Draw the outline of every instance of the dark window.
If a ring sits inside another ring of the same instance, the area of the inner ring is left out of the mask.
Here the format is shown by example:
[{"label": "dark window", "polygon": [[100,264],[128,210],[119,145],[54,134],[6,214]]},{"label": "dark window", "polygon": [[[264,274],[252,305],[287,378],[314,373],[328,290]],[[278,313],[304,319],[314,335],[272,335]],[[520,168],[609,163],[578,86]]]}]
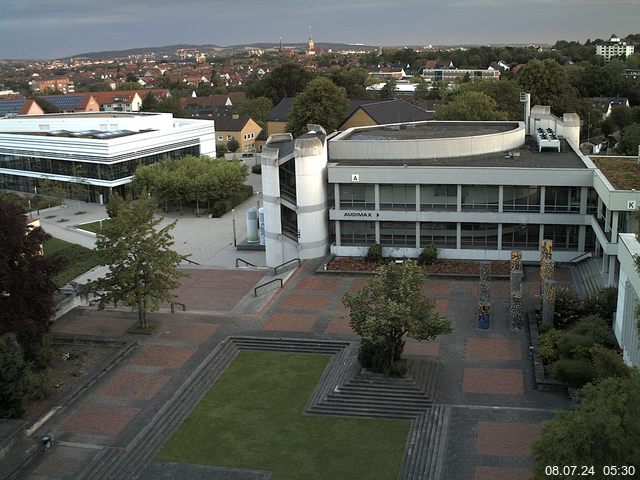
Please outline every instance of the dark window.
[{"label": "dark window", "polygon": [[505,186],[503,189],[503,211],[518,211],[539,212],[540,208],[540,187],[524,186]]},{"label": "dark window", "polygon": [[281,216],[282,232],[284,235],[297,241],[299,236],[297,220],[297,213],[283,205],[281,205]]},{"label": "dark window", "polygon": [[580,187],[545,187],[545,213],[579,213],[580,209]]},{"label": "dark window", "polygon": [[466,185],[462,185],[462,210],[465,211],[473,210],[488,211],[498,211],[499,190],[498,186]]},{"label": "dark window", "polygon": [[537,250],[539,247],[539,235],[540,229],[539,225],[531,224],[503,224],[502,229],[502,249],[505,250],[515,249],[530,250]]},{"label": "dark window", "polygon": [[433,244],[440,247],[445,247],[456,248],[457,238],[457,223],[446,223],[422,222],[420,225],[420,247],[422,248],[428,245]]},{"label": "dark window", "polygon": [[381,245],[387,246],[408,247],[416,248],[416,226],[415,222],[381,222],[380,225]]},{"label": "dark window", "polygon": [[411,210],[415,211],[416,203],[416,189],[415,185],[397,185],[380,185],[380,209],[395,210]]},{"label": "dark window", "polygon": [[544,237],[553,241],[553,249],[558,250],[577,250],[578,246],[578,226],[574,225],[545,225],[544,230]]},{"label": "dark window", "polygon": [[498,224],[469,223],[461,223],[461,247],[468,249],[476,248],[485,249],[497,249],[498,231]]},{"label": "dark window", "polygon": [[375,244],[375,222],[340,221],[341,241],[341,245],[352,245],[356,246],[367,245]]},{"label": "dark window", "polygon": [[421,210],[457,210],[457,185],[420,185],[420,202]]},{"label": "dark window", "polygon": [[375,189],[374,185],[368,184],[340,184],[340,209],[375,209]]}]

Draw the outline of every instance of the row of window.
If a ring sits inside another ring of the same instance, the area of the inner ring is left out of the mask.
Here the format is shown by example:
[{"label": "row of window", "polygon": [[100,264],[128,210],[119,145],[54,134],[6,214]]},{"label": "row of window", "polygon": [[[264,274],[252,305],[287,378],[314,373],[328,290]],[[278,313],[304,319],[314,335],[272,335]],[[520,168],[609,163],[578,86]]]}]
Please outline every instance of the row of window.
[{"label": "row of window", "polygon": [[[532,224],[502,224],[502,249],[511,249],[535,250],[539,248],[540,225]],[[461,223],[461,247],[469,249],[498,249],[498,224],[474,223]],[[420,248],[432,244],[444,248],[457,248],[457,223],[420,222],[419,227]],[[380,222],[380,244],[384,246],[416,248],[416,222]],[[366,246],[376,243],[375,222],[344,222],[340,222],[340,238],[342,246]],[[553,240],[555,250],[578,250],[578,225],[544,225],[544,238]]]},{"label": "row of window", "polygon": [[[458,210],[458,185],[419,185],[420,210]],[[503,211],[540,212],[541,186],[504,186],[502,203]],[[466,211],[499,211],[499,186],[462,185],[461,210]],[[417,193],[416,185],[388,185],[380,184],[379,189],[379,209],[384,210],[399,210],[416,211]],[[546,187],[544,198],[545,212],[580,213],[580,187]],[[375,209],[375,186],[371,184],[341,184],[339,189],[340,199],[340,209]],[[593,213],[597,205],[597,195],[594,189],[590,189],[587,200],[588,212]]]},{"label": "row of window", "polygon": [[177,149],[172,151],[149,155],[121,162],[108,164],[99,163],[79,162],[75,161],[12,155],[0,155],[0,168],[37,172],[41,173],[111,181],[132,176],[137,166],[154,164],[167,158],[178,158],[188,155],[200,155],[199,145]]}]

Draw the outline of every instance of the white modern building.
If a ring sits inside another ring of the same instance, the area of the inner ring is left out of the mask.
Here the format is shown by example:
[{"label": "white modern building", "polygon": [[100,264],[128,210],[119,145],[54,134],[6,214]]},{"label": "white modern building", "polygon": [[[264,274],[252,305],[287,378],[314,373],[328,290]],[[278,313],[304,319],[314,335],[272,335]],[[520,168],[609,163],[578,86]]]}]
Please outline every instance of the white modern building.
[{"label": "white modern building", "polygon": [[207,155],[215,157],[215,130],[213,121],[175,118],[168,113],[128,113],[104,112],[36,115],[0,118],[0,188],[36,193],[39,184],[43,179],[62,182],[79,182],[88,185],[89,200],[106,202],[115,191],[124,197],[127,193],[126,186],[131,183],[134,171],[138,165],[155,163],[165,158],[177,158],[187,155]]},{"label": "white modern building", "polygon": [[604,61],[609,61],[611,58],[621,56],[629,56],[634,54],[634,46],[621,41],[621,40],[617,35],[613,34],[608,41],[596,44],[596,55],[604,57]]},{"label": "white modern building", "polygon": [[637,310],[640,303],[639,297],[640,293],[640,277],[635,262],[635,257],[640,254],[640,245],[635,234],[625,233],[620,235],[618,257],[620,264],[618,287],[618,297],[616,315],[614,323],[614,332],[620,346],[623,350],[623,357],[626,363],[632,365],[640,365],[640,333],[638,329],[638,319]]}]

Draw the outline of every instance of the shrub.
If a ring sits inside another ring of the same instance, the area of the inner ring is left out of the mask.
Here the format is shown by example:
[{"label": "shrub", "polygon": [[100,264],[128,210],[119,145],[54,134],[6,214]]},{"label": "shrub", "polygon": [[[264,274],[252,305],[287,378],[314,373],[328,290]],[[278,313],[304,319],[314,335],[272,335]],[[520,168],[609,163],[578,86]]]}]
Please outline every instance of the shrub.
[{"label": "shrub", "polygon": [[227,200],[217,200],[213,205],[211,211],[213,217],[218,218],[222,216],[231,209],[231,202]]},{"label": "shrub", "polygon": [[609,287],[601,290],[598,294],[589,296],[584,304],[583,310],[585,314],[597,314],[608,322],[611,323],[614,314],[617,308],[617,288],[613,287]]},{"label": "shrub", "polygon": [[557,379],[565,381],[573,388],[579,388],[593,380],[595,376],[594,368],[590,360],[586,359],[563,359],[554,363],[552,367],[552,375]]},{"label": "shrub", "polygon": [[612,346],[615,345],[615,338],[612,330],[607,321],[595,314],[580,319],[571,330],[577,334],[586,336],[592,339],[596,343],[608,346]]},{"label": "shrub", "polygon": [[554,323],[556,327],[560,327],[561,328],[575,323],[582,314],[583,310],[583,303],[581,298],[571,289],[565,286],[561,286],[556,290]]},{"label": "shrub", "polygon": [[589,348],[593,346],[594,342],[590,337],[569,332],[567,332],[560,335],[557,340],[557,348],[560,358],[574,358],[588,355]]},{"label": "shrub", "polygon": [[382,261],[382,246],[379,244],[374,244],[369,247],[366,257],[366,260],[369,261],[378,263]]},{"label": "shrub", "polygon": [[24,380],[27,370],[27,365],[24,360],[23,352],[14,334],[9,333],[0,337],[0,418],[18,418],[24,414],[25,388]]},{"label": "shrub", "polygon": [[[363,340],[358,353],[358,361],[364,367],[376,373],[383,373],[387,375],[399,377],[404,376],[407,370],[406,361],[402,360],[391,362],[392,358],[399,358],[404,347],[404,341],[397,345],[392,342],[384,341],[376,343],[369,341]],[[396,350],[395,357],[392,349]],[[398,354],[397,350],[401,351]]]},{"label": "shrub", "polygon": [[32,348],[32,360],[36,368],[41,369],[48,367],[50,363],[53,358],[53,348],[52,344],[51,335],[47,334],[42,336],[39,343]]},{"label": "shrub", "polygon": [[27,401],[37,401],[48,397],[54,392],[55,388],[54,380],[50,369],[47,369],[35,372],[33,371],[27,371],[24,379],[25,381],[25,393]]},{"label": "shrub", "polygon": [[544,364],[549,364],[559,359],[558,355],[557,344],[560,336],[560,332],[554,328],[550,328],[549,330],[539,335],[538,340],[538,353],[542,359]]},{"label": "shrub", "polygon": [[423,248],[418,258],[418,264],[424,266],[433,264],[437,258],[438,249],[435,245],[431,244]]},{"label": "shrub", "polygon": [[261,165],[259,164],[255,165],[254,164],[251,168],[252,173],[261,175]]},{"label": "shrub", "polygon": [[590,350],[593,364],[595,377],[601,379],[611,377],[617,377],[626,378],[630,376],[630,370],[628,366],[624,364],[622,357],[614,351],[603,346],[597,345]]}]

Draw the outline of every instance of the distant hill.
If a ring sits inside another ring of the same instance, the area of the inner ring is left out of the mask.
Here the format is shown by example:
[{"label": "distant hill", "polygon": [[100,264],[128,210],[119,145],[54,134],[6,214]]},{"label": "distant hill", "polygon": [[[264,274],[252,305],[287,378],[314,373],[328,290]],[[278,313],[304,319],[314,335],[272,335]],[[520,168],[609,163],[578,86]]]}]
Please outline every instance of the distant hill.
[{"label": "distant hill", "polygon": [[[139,48],[94,52],[81,53],[69,56],[64,58],[84,58],[98,60],[126,57],[132,55],[136,55],[153,54],[161,56],[166,55],[174,55],[178,49],[190,49],[192,48],[205,53],[212,50],[224,51],[228,51],[252,49],[270,49],[279,47],[279,43],[252,43],[227,46],[220,46],[212,44],[199,45],[185,44],[179,44],[157,47]],[[347,49],[370,50],[376,49],[376,46],[354,45],[339,43],[322,43],[316,43],[316,49],[330,50],[343,50]],[[285,43],[284,47],[293,47],[297,49],[302,49],[306,48],[306,43]]]}]

